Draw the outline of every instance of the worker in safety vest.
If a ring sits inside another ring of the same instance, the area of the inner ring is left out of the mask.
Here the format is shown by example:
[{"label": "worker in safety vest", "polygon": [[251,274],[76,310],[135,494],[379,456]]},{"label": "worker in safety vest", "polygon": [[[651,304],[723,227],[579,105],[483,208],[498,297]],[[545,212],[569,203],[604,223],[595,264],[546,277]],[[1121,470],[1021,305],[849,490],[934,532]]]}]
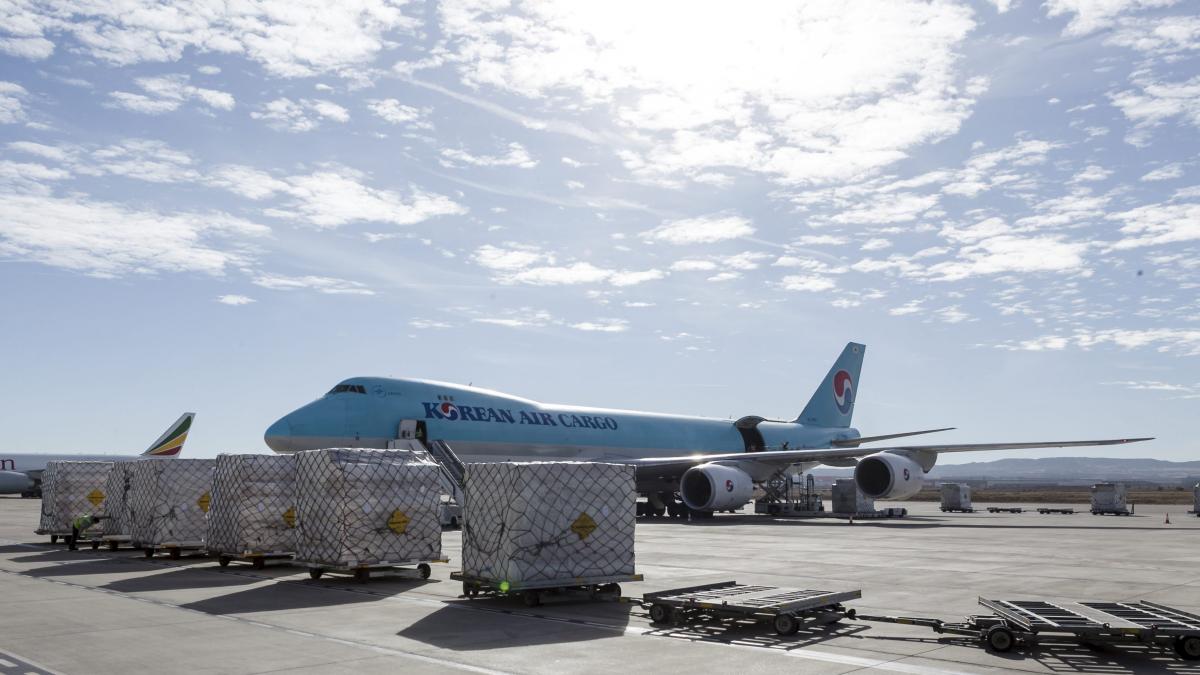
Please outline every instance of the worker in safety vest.
[{"label": "worker in safety vest", "polygon": [[69,550],[76,550],[80,535],[101,520],[107,517],[102,515],[85,514],[76,518],[72,522],[72,534],[68,542],[68,546]]}]

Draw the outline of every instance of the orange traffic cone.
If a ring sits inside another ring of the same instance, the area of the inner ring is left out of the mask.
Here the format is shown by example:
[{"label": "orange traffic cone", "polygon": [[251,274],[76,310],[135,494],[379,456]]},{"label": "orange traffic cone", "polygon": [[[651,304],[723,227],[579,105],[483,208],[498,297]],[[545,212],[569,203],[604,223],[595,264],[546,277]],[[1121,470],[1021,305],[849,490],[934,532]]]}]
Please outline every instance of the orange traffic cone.
[{"label": "orange traffic cone", "polygon": [[1169,513],[1168,512],[1165,516],[1165,519],[1164,524],[1170,525]]}]

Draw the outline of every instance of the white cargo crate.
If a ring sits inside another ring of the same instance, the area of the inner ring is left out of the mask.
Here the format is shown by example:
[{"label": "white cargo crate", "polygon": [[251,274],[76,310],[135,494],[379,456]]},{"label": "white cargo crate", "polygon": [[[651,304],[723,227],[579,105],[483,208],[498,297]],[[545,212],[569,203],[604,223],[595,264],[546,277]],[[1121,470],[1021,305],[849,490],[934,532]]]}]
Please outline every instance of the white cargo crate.
[{"label": "white cargo crate", "polygon": [[1105,514],[1128,515],[1126,486],[1122,483],[1102,483],[1091,486],[1091,512],[1095,515]]},{"label": "white cargo crate", "polygon": [[[441,491],[441,468],[425,456],[402,450],[324,449],[297,453],[296,458],[296,496],[298,524],[295,560],[312,568],[314,579],[324,570],[354,571],[380,568],[426,561],[441,561],[441,529],[438,509]],[[426,565],[420,568],[422,576],[429,576]]]},{"label": "white cargo crate", "polygon": [[107,542],[110,549],[116,549],[120,543],[130,541],[131,523],[129,493],[134,461],[115,462],[109,473],[105,486],[106,493],[105,514],[108,517],[99,524],[102,537]]},{"label": "white cargo crate", "polygon": [[874,500],[859,490],[856,481],[852,479],[837,479],[832,486],[833,513],[851,514],[873,513],[875,509]]},{"label": "white cargo crate", "polygon": [[50,461],[43,473],[43,490],[39,534],[68,535],[72,533],[72,520],[84,515],[104,515],[106,499],[106,481],[114,463],[103,461]]},{"label": "white cargo crate", "polygon": [[952,483],[943,483],[940,488],[941,494],[941,511],[946,512],[956,511],[969,513],[974,511],[971,500],[971,489],[969,485]]},{"label": "white cargo crate", "polygon": [[143,459],[133,463],[129,497],[131,525],[130,532],[134,544],[143,547],[150,556],[158,549],[168,549],[173,557],[177,557],[182,549],[200,549],[206,532],[206,514],[210,507],[212,476],[215,459]]},{"label": "white cargo crate", "polygon": [[463,572],[458,577],[481,586],[516,588],[558,583],[602,584],[628,579],[634,575],[634,541],[636,498],[633,466],[619,464],[568,462],[468,464],[465,473],[465,507],[463,533]]},{"label": "white cargo crate", "polygon": [[207,516],[206,551],[219,556],[221,565],[227,565],[231,558],[249,558],[259,567],[265,557],[290,556],[295,551],[297,518],[295,494],[296,457],[289,455],[248,455],[223,454],[217,456],[212,489],[212,504]]}]

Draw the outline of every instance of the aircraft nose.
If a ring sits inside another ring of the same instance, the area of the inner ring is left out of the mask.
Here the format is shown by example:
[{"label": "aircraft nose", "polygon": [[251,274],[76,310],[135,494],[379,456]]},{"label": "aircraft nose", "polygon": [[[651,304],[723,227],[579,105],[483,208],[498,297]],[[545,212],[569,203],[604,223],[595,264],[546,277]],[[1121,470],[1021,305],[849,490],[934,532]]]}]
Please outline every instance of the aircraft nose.
[{"label": "aircraft nose", "polygon": [[286,452],[289,448],[289,442],[291,434],[291,427],[288,420],[288,416],[284,416],[270,426],[266,431],[264,435],[264,440],[267,446],[275,452],[279,453]]}]

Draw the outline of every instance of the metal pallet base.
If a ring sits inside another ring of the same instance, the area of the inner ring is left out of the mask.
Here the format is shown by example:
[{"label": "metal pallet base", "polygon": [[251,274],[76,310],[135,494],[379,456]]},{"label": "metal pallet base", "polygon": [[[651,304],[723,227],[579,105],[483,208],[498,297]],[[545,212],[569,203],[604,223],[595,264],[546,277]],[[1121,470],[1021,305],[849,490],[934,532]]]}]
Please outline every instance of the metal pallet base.
[{"label": "metal pallet base", "polygon": [[854,610],[845,610],[840,603],[862,597],[860,590],[838,592],[743,584],[729,581],[692,587],[668,590],[645,594],[639,604],[650,609],[650,618],[654,623],[679,625],[702,617],[723,619],[766,621],[771,623],[778,634],[785,635],[796,633],[806,620],[827,623],[854,616]]},{"label": "metal pallet base", "polygon": [[643,575],[637,574],[530,581],[511,581],[474,576],[457,571],[450,574],[452,580],[461,581],[463,585],[463,597],[472,598],[481,595],[497,597],[520,596],[526,605],[532,607],[540,605],[545,594],[551,592],[557,593],[566,592],[584,593],[591,599],[601,599],[605,598],[620,599],[621,595],[620,583],[643,581]]}]

